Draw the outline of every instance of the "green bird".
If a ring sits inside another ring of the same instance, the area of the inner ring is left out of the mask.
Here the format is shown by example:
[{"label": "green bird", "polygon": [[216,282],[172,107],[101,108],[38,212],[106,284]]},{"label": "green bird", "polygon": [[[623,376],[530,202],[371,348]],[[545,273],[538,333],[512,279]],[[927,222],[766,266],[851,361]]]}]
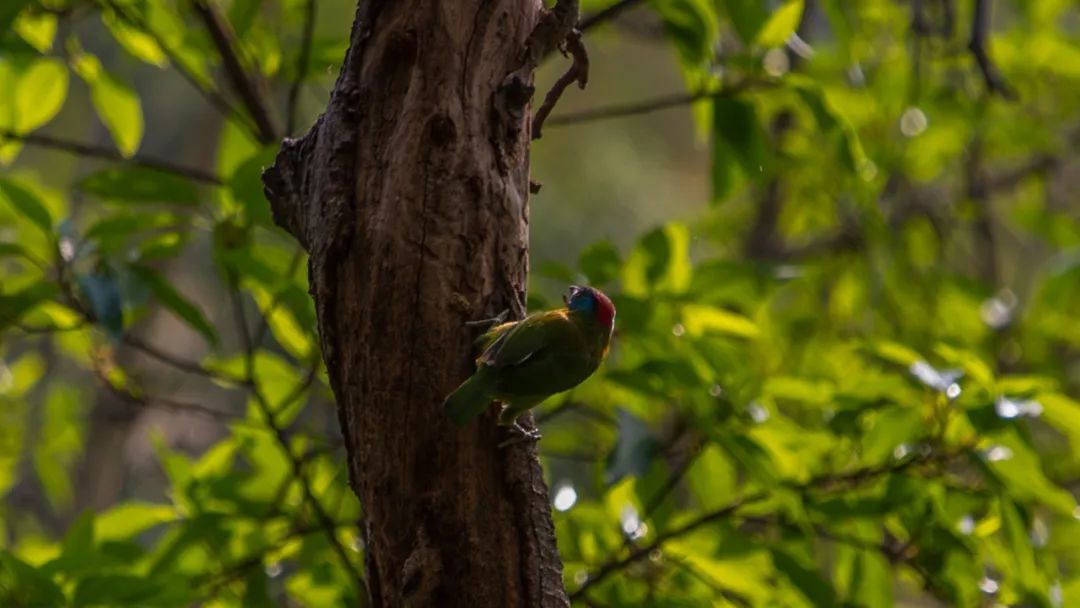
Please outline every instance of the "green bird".
[{"label": "green bird", "polygon": [[607,354],[614,325],[615,309],[610,299],[596,288],[571,285],[569,297],[564,297],[565,308],[533,314],[520,321],[502,323],[490,329],[479,339],[483,351],[476,361],[476,371],[446,398],[445,405],[447,414],[453,422],[463,426],[489,406],[493,400],[505,404],[499,419],[499,424],[511,427],[524,438],[539,439],[537,431],[527,431],[516,422],[518,416],[553,395],[574,388],[595,372]]}]

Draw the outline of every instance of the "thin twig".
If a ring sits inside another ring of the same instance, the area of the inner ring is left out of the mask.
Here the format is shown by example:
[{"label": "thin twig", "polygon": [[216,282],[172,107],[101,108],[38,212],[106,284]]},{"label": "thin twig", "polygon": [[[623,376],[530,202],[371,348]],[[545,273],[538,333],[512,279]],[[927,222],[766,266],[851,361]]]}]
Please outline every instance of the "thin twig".
[{"label": "thin twig", "polygon": [[587,86],[589,71],[589,57],[581,38],[581,31],[573,30],[566,36],[565,45],[573,61],[567,70],[554,84],[547,94],[532,123],[532,140],[542,138],[542,126],[567,87],[576,82],[581,90]]},{"label": "thin twig", "polygon": [[58,138],[52,136],[35,133],[20,134],[6,129],[0,129],[0,140],[5,139],[17,141],[30,145],[66,152],[79,156],[138,166],[176,175],[212,185],[221,185],[225,182],[218,176],[202,169],[180,165],[165,160],[139,155],[127,157],[114,148]]},{"label": "thin twig", "polygon": [[[769,491],[761,491],[745,496],[734,501],[725,506],[703,514],[678,527],[666,531],[660,534],[651,542],[633,549],[627,556],[617,559],[611,559],[603,565],[569,596],[572,601],[578,598],[590,588],[660,548],[669,541],[681,537],[706,525],[727,518],[746,506],[766,499],[771,495]],[[898,473],[917,465],[939,461],[946,462],[969,451],[966,447],[955,452],[916,454],[898,462],[882,467],[869,467],[840,474],[819,476],[802,485],[791,488],[797,491],[822,490],[827,491],[859,484],[886,475]]]},{"label": "thin twig", "polygon": [[300,49],[297,64],[297,74],[288,92],[286,115],[286,135],[292,135],[295,127],[299,96],[304,80],[308,74],[316,14],[316,0],[307,0],[305,7],[305,12]]},{"label": "thin twig", "polygon": [[107,389],[116,396],[131,404],[143,407],[150,407],[159,406],[169,409],[194,413],[203,415],[220,420],[229,420],[243,417],[242,414],[220,410],[196,403],[176,401],[170,398],[141,396],[131,391],[114,385],[105,378],[103,373],[98,373],[99,378]]},{"label": "thin twig", "polygon": [[262,393],[254,368],[255,346],[248,328],[246,315],[238,286],[235,280],[231,282],[229,293],[236,321],[243,343],[245,355],[245,374],[255,402],[283,453],[290,462],[293,474],[300,484],[306,499],[326,533],[327,540],[331,545],[346,570],[363,592],[363,580],[361,574],[352,561],[344,547],[336,536],[335,524],[319,501],[303,469],[304,463],[292,450],[286,433],[276,419],[276,414],[266,397]]},{"label": "thin twig", "polygon": [[224,19],[213,0],[193,0],[193,8],[203,22],[223,62],[228,79],[234,91],[238,96],[256,125],[258,137],[261,143],[268,144],[278,140],[278,134],[265,100],[259,89],[255,80],[246,71],[240,58],[235,34],[226,19]]},{"label": "thin twig", "polygon": [[124,334],[121,341],[125,344],[163,363],[182,371],[201,376],[214,380],[222,380],[238,384],[243,384],[245,379],[216,370],[209,369],[201,364],[190,360],[184,359],[161,350],[154,346],[131,334]]},{"label": "thin twig", "polygon": [[621,104],[614,104],[586,110],[556,115],[546,121],[547,126],[559,126],[638,115],[681,106],[708,99],[731,97],[755,88],[764,88],[771,85],[768,81],[748,80],[716,90],[712,89],[666,95],[646,100]]},{"label": "thin twig", "polygon": [[982,75],[988,91],[992,94],[997,94],[1006,99],[1011,100],[1017,99],[1016,93],[1006,82],[990,58],[987,49],[988,33],[990,26],[990,7],[989,0],[974,0],[974,4],[971,31],[968,47],[974,58]]},{"label": "thin twig", "polygon": [[151,28],[140,16],[127,12],[124,7],[110,0],[101,0],[103,6],[110,10],[129,25],[150,36],[161,50],[178,74],[203,96],[205,100],[225,118],[236,118],[256,135],[255,130],[242,114],[238,113],[232,106],[218,91],[211,87],[205,86],[195,74],[165,42],[161,36]]},{"label": "thin twig", "polygon": [[643,0],[620,0],[597,12],[581,19],[578,25],[578,29],[582,32],[587,31],[615,18],[625,11],[643,3]]}]

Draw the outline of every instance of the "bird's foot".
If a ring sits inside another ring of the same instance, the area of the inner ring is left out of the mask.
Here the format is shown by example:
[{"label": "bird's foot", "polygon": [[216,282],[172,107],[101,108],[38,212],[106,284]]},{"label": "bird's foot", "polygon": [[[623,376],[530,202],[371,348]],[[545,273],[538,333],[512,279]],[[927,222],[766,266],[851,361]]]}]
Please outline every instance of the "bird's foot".
[{"label": "bird's foot", "polygon": [[540,439],[541,435],[539,431],[534,429],[532,430],[526,429],[516,422],[512,426],[506,427],[512,436],[498,444],[498,448],[505,448],[512,445],[526,441],[536,441]]},{"label": "bird's foot", "polygon": [[490,318],[473,321],[469,321],[465,322],[465,326],[470,327],[481,327],[488,328],[503,323],[509,315],[509,309],[505,309],[494,317]]}]

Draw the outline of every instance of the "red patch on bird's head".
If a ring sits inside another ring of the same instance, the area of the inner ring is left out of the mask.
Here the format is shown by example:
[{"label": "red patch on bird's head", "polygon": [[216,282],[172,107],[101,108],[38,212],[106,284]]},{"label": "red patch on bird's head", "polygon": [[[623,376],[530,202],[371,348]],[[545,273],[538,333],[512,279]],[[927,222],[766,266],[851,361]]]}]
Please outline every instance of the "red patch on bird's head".
[{"label": "red patch on bird's head", "polygon": [[616,314],[615,308],[611,300],[602,292],[593,288],[589,288],[593,293],[596,300],[596,319],[600,324],[608,326],[613,326],[614,319]]},{"label": "red patch on bird's head", "polygon": [[591,313],[598,323],[611,328],[615,322],[615,306],[603,292],[593,287],[583,287],[576,285],[570,285],[570,297],[566,299],[566,307],[573,311]]}]

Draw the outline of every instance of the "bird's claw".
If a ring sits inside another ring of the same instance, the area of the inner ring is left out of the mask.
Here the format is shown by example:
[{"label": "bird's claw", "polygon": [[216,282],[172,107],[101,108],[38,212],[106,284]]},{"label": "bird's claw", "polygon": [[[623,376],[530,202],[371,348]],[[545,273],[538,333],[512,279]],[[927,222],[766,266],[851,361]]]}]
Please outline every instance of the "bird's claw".
[{"label": "bird's claw", "polygon": [[539,431],[534,429],[532,430],[526,429],[516,422],[511,426],[507,428],[512,436],[498,444],[498,448],[505,448],[509,446],[526,441],[536,441],[540,439],[541,435]]},{"label": "bird's claw", "polygon": [[505,309],[494,317],[485,319],[464,322],[466,327],[489,327],[503,323],[509,315],[509,309]]}]

